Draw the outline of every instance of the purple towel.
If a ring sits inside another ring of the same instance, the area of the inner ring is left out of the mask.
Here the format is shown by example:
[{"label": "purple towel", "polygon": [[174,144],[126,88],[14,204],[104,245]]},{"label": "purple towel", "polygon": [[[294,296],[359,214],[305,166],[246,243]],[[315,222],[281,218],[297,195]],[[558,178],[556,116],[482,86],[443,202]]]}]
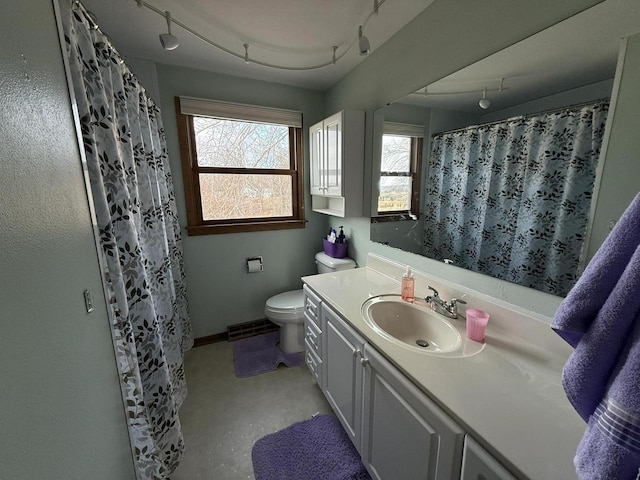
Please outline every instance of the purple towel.
[{"label": "purple towel", "polygon": [[640,467],[640,194],[638,194],[589,264],[579,280],[559,307],[551,326],[563,338],[575,348],[563,370],[563,383],[567,396],[581,417],[589,423],[574,460],[580,479],[635,479]]}]

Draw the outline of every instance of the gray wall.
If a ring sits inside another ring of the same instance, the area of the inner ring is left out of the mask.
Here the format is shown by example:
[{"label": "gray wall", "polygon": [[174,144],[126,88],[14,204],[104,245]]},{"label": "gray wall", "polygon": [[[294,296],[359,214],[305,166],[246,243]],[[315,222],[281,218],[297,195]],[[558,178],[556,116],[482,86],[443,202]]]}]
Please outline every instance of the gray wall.
[{"label": "gray wall", "polygon": [[[0,43],[0,207],[0,366],[0,478],[13,480],[48,479],[134,479],[133,466],[107,314],[102,289],[93,232],[52,5],[51,0],[34,0],[27,2],[4,2],[0,23],[3,39]],[[86,314],[83,300],[83,289],[91,289],[96,311]]]},{"label": "gray wall", "polygon": [[[184,229],[183,243],[190,310],[195,338],[223,332],[232,324],[262,319],[265,301],[272,295],[291,289],[301,288],[301,276],[316,273],[314,255],[322,249],[321,239],[330,222],[334,227],[343,223],[312,212],[308,190],[309,149],[305,148],[306,227],[302,229],[194,236],[188,236]],[[189,96],[297,110],[303,112],[304,144],[308,146],[308,127],[323,118],[323,94],[311,90],[165,65],[158,65],[157,69],[161,98],[161,104],[181,225],[186,227],[186,211],[174,103],[174,96]],[[250,274],[246,273],[246,257],[263,256],[264,272]]]}]

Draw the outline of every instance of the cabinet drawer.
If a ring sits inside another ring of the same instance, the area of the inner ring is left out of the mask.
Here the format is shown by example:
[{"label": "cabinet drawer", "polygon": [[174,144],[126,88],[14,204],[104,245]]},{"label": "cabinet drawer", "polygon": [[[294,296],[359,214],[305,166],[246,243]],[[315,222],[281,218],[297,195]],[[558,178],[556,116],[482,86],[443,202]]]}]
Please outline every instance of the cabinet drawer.
[{"label": "cabinet drawer", "polygon": [[319,309],[320,305],[320,300],[318,296],[314,293],[305,285],[303,288],[305,296],[304,302],[305,316],[321,331],[320,327],[320,322],[319,318],[320,313]]},{"label": "cabinet drawer", "polygon": [[305,342],[305,362],[315,379],[317,384],[323,389],[322,380],[322,362],[318,356],[314,352],[312,347],[306,339]]},{"label": "cabinet drawer", "polygon": [[322,350],[321,345],[322,337],[320,329],[318,327],[309,316],[305,312],[304,328],[305,326],[305,334],[304,332],[305,339],[309,346],[314,352],[318,357],[322,358]]}]

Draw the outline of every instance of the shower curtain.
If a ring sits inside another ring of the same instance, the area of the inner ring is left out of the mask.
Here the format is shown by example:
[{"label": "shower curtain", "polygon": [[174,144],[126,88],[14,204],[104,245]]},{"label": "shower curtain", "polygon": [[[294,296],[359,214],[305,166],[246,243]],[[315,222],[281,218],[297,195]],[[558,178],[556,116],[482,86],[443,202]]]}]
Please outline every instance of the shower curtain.
[{"label": "shower curtain", "polygon": [[184,448],[178,410],[187,393],[183,367],[183,354],[193,343],[188,311],[180,232],[160,110],[134,76],[80,3],[75,0],[65,26],[65,38],[88,172],[100,241],[105,288],[128,425],[138,479],[167,479],[178,464]]},{"label": "shower curtain", "polygon": [[580,275],[581,258],[589,216],[597,165],[608,109],[608,101],[599,101],[591,104],[555,112],[515,118],[433,136],[426,189],[424,254],[432,258],[452,260],[455,265],[557,295],[565,296]]}]

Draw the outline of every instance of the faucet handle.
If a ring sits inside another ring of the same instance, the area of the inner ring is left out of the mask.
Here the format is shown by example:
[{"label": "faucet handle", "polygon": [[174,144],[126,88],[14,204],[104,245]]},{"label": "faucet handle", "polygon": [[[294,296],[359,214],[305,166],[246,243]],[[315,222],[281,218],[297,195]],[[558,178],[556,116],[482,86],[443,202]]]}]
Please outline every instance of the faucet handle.
[{"label": "faucet handle", "polygon": [[439,298],[439,294],[437,290],[434,288],[430,286],[428,286],[426,287],[434,292],[433,298]]},{"label": "faucet handle", "polygon": [[450,302],[451,306],[454,306],[459,303],[460,304],[467,304],[467,302],[461,299],[455,298],[453,298]]}]

